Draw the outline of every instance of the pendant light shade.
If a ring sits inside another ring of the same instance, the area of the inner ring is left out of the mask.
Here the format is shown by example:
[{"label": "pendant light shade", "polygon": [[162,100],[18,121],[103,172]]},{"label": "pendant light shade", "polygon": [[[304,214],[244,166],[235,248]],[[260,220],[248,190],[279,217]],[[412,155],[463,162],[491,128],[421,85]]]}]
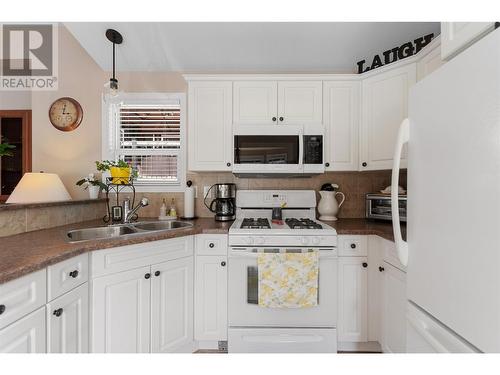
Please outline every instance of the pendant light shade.
[{"label": "pendant light shade", "polygon": [[34,203],[43,203],[50,202],[67,201],[72,199],[61,180],[57,174],[39,172],[41,173],[25,173],[5,203],[17,203],[21,204]]},{"label": "pendant light shade", "polygon": [[112,76],[107,84],[104,86],[108,88],[108,93],[112,98],[118,94],[118,81],[115,76],[115,61],[116,57],[115,52],[115,45],[123,43],[123,38],[121,34],[117,31],[113,29],[107,29],[105,34],[107,39],[111,42],[113,47],[112,52]]}]

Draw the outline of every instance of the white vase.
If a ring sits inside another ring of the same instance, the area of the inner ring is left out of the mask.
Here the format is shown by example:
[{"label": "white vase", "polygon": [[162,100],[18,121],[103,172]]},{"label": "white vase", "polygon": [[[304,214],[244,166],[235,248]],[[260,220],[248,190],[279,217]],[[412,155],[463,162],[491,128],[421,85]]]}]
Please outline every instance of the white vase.
[{"label": "white vase", "polygon": [[89,198],[92,199],[98,199],[100,190],[100,187],[98,186],[92,186],[92,185],[88,187],[89,194]]},{"label": "white vase", "polygon": [[[336,221],[337,217],[336,216],[338,212],[340,207],[341,207],[345,200],[345,196],[342,192],[328,191],[318,191],[321,197],[320,201],[318,205],[318,211],[320,215],[319,220],[330,221]],[[339,204],[336,198],[336,195],[341,195],[342,199]]]}]

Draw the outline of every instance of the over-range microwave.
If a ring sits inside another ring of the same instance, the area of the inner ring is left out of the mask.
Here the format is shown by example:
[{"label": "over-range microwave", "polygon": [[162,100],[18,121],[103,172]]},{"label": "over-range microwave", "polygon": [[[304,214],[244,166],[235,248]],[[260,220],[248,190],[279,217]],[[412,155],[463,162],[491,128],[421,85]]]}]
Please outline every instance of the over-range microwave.
[{"label": "over-range microwave", "polygon": [[314,125],[271,125],[267,126],[259,125],[254,126],[246,125],[234,126],[233,135],[233,173],[238,176],[253,177],[299,177],[323,173],[324,169],[324,127]]}]

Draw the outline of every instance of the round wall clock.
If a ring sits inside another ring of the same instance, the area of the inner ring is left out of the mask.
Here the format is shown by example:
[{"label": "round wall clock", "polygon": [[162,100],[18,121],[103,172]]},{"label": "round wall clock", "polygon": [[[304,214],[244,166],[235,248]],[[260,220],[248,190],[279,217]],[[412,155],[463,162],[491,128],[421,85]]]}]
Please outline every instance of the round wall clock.
[{"label": "round wall clock", "polygon": [[49,109],[49,119],[53,126],[59,130],[64,131],[71,131],[77,128],[80,124],[83,118],[83,111],[81,106],[75,99],[68,97],[63,97],[58,99],[52,103]]}]

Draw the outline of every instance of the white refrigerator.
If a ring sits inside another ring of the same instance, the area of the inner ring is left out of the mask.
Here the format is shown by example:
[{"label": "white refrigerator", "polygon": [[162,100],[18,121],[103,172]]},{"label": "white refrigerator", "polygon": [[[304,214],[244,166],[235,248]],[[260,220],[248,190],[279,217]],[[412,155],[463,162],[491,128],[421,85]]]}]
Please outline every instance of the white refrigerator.
[{"label": "white refrigerator", "polygon": [[400,259],[407,267],[407,352],[500,352],[500,30],[495,30],[415,85],[410,91],[408,118],[401,126],[396,147],[392,180],[393,202],[397,202],[399,160],[403,146],[407,142],[408,160],[407,243],[401,237],[397,205],[392,209],[396,245]]}]

